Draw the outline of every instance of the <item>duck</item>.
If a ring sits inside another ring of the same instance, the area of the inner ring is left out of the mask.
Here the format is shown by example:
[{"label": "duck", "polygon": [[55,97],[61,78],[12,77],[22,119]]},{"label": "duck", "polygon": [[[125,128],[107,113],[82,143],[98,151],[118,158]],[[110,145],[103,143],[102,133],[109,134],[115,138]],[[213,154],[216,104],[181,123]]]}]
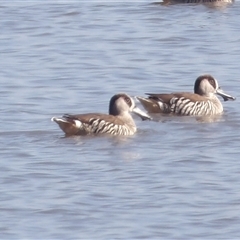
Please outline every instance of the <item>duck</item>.
[{"label": "duck", "polygon": [[230,4],[234,3],[234,0],[164,0],[160,3],[163,5],[180,4],[202,4],[209,5],[210,3],[210,6],[221,6]]},{"label": "duck", "polygon": [[191,115],[196,116],[201,116],[221,114],[223,111],[223,107],[221,102],[216,95],[216,94],[222,97],[224,101],[235,100],[235,97],[227,94],[220,88],[218,82],[212,75],[208,74],[204,74],[199,76],[196,80],[194,86],[194,93],[186,92],[179,92],[167,94],[163,93],[164,94],[145,93],[149,96],[147,98],[138,96],[137,98],[148,113],[155,113],[174,114],[183,116],[187,116]]},{"label": "duck", "polygon": [[137,128],[133,119],[130,113],[134,113],[137,115],[143,120],[152,119],[149,115],[142,110],[136,106],[135,102],[132,97],[125,93],[118,93],[113,96],[110,100],[109,105],[109,114],[99,113],[88,113],[72,115],[70,114],[65,114],[61,117],[52,117],[50,121],[57,123],[60,128],[67,136],[74,135],[88,135],[92,134],[95,135],[99,134],[122,135],[131,135],[136,134]]}]

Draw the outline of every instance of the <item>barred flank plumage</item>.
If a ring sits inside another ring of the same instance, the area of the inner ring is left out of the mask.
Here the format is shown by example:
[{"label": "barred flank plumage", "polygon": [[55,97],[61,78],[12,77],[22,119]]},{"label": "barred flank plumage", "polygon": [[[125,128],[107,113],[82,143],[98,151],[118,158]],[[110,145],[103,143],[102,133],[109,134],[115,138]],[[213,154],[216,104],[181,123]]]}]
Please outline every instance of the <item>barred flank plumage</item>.
[{"label": "barred flank plumage", "polygon": [[186,98],[182,97],[180,98],[175,98],[171,99],[170,104],[170,112],[181,115],[209,115],[220,114],[218,113],[222,112],[222,108],[218,103],[218,99],[215,100],[217,101],[209,100],[203,101],[199,101],[193,102]]},{"label": "barred flank plumage", "polygon": [[88,131],[96,134],[100,133],[103,134],[105,133],[115,135],[131,135],[135,133],[136,132],[136,128],[133,126],[131,127],[127,125],[121,125],[115,124],[111,122],[107,122],[104,120],[91,118],[89,121],[89,123],[85,123],[84,126]]}]

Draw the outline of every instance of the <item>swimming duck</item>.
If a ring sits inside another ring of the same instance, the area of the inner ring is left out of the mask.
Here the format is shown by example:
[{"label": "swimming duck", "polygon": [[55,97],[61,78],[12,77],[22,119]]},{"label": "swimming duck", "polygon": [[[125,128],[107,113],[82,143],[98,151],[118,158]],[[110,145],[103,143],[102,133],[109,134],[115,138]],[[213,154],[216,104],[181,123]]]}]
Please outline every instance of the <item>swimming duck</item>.
[{"label": "swimming duck", "polygon": [[163,0],[163,1],[159,3],[163,5],[180,4],[204,4],[212,6],[222,6],[227,4],[231,4],[234,3],[234,0]]},{"label": "swimming duck", "polygon": [[92,113],[80,114],[74,115],[66,114],[59,118],[54,116],[51,120],[57,123],[62,130],[66,135],[77,135],[100,134],[123,135],[132,135],[136,132],[137,128],[133,119],[130,113],[132,112],[142,118],[142,120],[151,119],[147,114],[140,109],[136,107],[134,100],[128,95],[124,93],[120,93],[113,96],[110,101],[109,106],[109,114],[96,113]]},{"label": "swimming duck", "polygon": [[222,104],[216,95],[217,94],[222,97],[226,101],[231,100],[235,100],[235,98],[223,92],[219,86],[217,81],[212,75],[206,74],[198,77],[195,82],[194,89],[194,93],[182,92],[178,93],[164,94],[157,94],[145,93],[150,96],[147,98],[141,97],[137,97],[137,98],[146,110],[150,113],[171,113],[179,115],[198,115],[196,116],[205,115],[212,115],[219,114],[223,112],[223,108]]}]

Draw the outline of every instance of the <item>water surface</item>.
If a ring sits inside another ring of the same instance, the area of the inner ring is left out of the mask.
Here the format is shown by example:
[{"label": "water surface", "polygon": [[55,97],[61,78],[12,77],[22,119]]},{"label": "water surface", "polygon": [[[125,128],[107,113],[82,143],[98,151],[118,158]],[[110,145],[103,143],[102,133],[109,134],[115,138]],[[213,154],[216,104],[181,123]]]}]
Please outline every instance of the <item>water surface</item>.
[{"label": "water surface", "polygon": [[[240,117],[238,103],[240,89],[239,84],[240,29],[239,2],[224,7],[212,8],[202,5],[183,5],[162,6],[147,0],[142,2],[89,2],[61,1],[57,3],[51,1],[5,2],[0,4],[0,23],[1,28],[0,43],[1,60],[0,81],[1,85],[0,176],[0,238],[5,239],[142,239],[240,239],[240,209],[240,187],[239,139]],[[49,118],[67,113],[107,112],[109,100],[113,94],[120,92],[143,96],[145,92],[192,91],[195,79],[202,73],[209,73],[216,77],[224,90],[238,99],[233,102],[224,102],[224,114],[218,120],[207,122],[199,121],[194,118],[167,117],[145,122],[135,118],[138,129],[137,135],[129,137],[66,137]]]}]

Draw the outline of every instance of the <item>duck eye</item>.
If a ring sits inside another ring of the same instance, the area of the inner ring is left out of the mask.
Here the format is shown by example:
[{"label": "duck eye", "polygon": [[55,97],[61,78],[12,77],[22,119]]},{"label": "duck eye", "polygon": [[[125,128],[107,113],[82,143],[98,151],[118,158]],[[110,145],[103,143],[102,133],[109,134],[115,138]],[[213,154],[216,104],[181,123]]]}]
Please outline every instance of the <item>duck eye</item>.
[{"label": "duck eye", "polygon": [[131,101],[129,97],[125,97],[124,99],[129,106],[131,105]]},{"label": "duck eye", "polygon": [[209,79],[209,83],[213,86],[215,87],[215,83],[214,79]]}]

